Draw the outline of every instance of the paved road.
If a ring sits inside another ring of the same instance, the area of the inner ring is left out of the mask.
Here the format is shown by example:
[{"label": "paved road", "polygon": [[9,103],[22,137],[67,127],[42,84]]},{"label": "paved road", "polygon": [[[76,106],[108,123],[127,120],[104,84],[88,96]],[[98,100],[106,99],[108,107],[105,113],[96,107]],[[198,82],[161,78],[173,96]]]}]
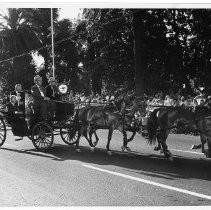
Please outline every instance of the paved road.
[{"label": "paved road", "polygon": [[98,133],[100,140],[94,153],[90,152],[88,145],[85,139],[81,139],[81,153],[77,153],[73,147],[65,145],[59,137],[56,137],[54,147],[47,153],[37,152],[28,138],[24,138],[23,141],[15,142],[11,133],[9,133],[6,141],[0,150],[0,206],[173,206],[182,205],[186,206],[193,205],[211,205],[211,159],[207,159],[198,151],[190,151],[191,144],[199,143],[198,137],[187,136],[183,135],[171,135],[168,140],[169,147],[174,155],[175,160],[173,163],[168,161],[158,152],[153,151],[153,146],[148,145],[145,140],[138,134],[133,141],[129,145],[134,152],[129,154],[121,152],[120,148],[122,144],[122,135],[116,131],[111,142],[111,149],[114,150],[112,156],[107,156],[105,148],[107,137],[107,131],[100,130]]}]

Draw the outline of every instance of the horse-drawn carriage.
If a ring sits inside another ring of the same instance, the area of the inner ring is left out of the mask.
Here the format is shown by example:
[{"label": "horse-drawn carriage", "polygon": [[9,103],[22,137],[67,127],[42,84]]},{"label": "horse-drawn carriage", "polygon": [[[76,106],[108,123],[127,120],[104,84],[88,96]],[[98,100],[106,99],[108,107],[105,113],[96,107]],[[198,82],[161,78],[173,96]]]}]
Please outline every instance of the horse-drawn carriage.
[{"label": "horse-drawn carriage", "polygon": [[[166,144],[166,140],[171,129],[180,124],[184,127],[191,127],[200,133],[203,151],[207,157],[211,157],[211,110],[206,108],[198,108],[195,112],[179,107],[170,107],[158,108],[153,111],[146,123],[142,122],[146,113],[146,103],[143,101],[139,101],[136,97],[132,97],[127,100],[132,107],[131,112],[122,114],[121,110],[125,103],[127,103],[124,98],[119,101],[115,101],[115,104],[98,104],[97,106],[92,104],[84,104],[84,106],[79,102],[56,101],[56,115],[52,120],[44,121],[41,119],[39,110],[33,110],[31,107],[31,101],[32,95],[29,93],[25,93],[25,109],[23,113],[16,113],[13,119],[8,119],[8,112],[1,112],[0,121],[0,147],[5,143],[7,128],[5,121],[7,121],[12,127],[18,125],[20,129],[16,132],[13,128],[14,135],[21,136],[28,136],[37,150],[42,151],[46,151],[52,146],[55,135],[60,135],[62,139],[66,144],[71,145],[76,144],[76,149],[79,149],[79,140],[81,135],[84,135],[91,147],[95,147],[99,139],[96,134],[97,129],[109,129],[107,147],[107,152],[110,153],[109,145],[112,137],[113,130],[118,129],[123,135],[123,144],[122,149],[130,151],[128,146],[127,148],[127,143],[131,141],[134,137],[136,132],[140,132],[143,136],[147,136],[150,143],[157,141],[162,148],[166,157],[171,158],[171,154]],[[133,133],[131,137],[127,139],[127,130]],[[93,143],[91,138],[94,133],[97,141]],[[204,145],[206,142],[208,146],[208,149],[204,149]],[[135,117],[135,113],[139,112],[139,115]]]},{"label": "horse-drawn carriage", "polygon": [[14,135],[19,136],[28,137],[32,142],[36,149],[40,151],[45,151],[49,149],[53,144],[55,134],[56,135],[60,135],[62,139],[66,144],[70,145],[75,144],[77,137],[77,126],[74,120],[75,107],[73,103],[68,102],[64,101],[59,101],[55,102],[56,104],[56,112],[54,117],[47,121],[43,121],[40,115],[40,109],[34,110],[31,102],[32,96],[31,94],[26,92],[25,95],[25,106],[23,111],[17,111],[11,116],[8,111],[0,111],[0,146],[2,146],[6,140],[7,130],[11,127]]}]

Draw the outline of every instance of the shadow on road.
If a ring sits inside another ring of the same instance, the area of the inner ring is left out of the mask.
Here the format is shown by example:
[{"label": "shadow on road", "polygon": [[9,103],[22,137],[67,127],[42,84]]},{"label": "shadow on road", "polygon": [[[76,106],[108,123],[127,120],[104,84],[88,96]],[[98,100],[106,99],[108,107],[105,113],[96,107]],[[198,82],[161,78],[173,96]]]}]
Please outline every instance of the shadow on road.
[{"label": "shadow on road", "polygon": [[23,153],[28,155],[39,156],[45,158],[49,158],[56,161],[75,160],[80,161],[85,163],[101,165],[111,165],[120,167],[124,170],[129,171],[148,176],[162,178],[171,180],[181,178],[190,179],[194,178],[204,180],[211,180],[211,175],[210,171],[211,165],[211,160],[203,159],[194,159],[183,157],[178,156],[174,156],[174,162],[170,162],[161,155],[159,153],[158,155],[154,154],[149,155],[142,153],[126,153],[118,151],[113,152],[112,156],[108,156],[105,149],[97,148],[93,154],[88,147],[80,147],[82,151],[81,153],[77,153],[74,146],[69,146],[57,144],[48,151],[49,152],[44,153],[38,152],[34,149],[28,150],[21,150],[15,149],[1,148],[1,150],[5,150],[14,152]]}]

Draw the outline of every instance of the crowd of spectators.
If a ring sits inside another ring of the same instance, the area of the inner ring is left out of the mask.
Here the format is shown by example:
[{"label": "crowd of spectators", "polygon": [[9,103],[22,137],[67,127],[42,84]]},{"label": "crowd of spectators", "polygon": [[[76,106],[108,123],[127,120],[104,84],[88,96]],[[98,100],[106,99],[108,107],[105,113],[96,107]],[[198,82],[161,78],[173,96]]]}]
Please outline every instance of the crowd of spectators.
[{"label": "crowd of spectators", "polygon": [[74,97],[72,97],[73,102],[76,104],[81,104],[79,105],[84,106],[88,104],[96,105],[103,104],[108,104],[114,101],[115,99],[114,95],[105,95],[93,94],[89,96],[87,96],[83,93],[79,94],[78,92]]},{"label": "crowd of spectators", "polygon": [[[148,106],[148,111],[151,112],[157,107],[162,106],[171,106],[175,107],[178,106],[182,106],[186,107],[193,108],[197,106],[202,106],[206,103],[208,99],[211,99],[211,96],[206,96],[204,93],[200,92],[197,95],[193,96],[189,95],[185,96],[178,94],[172,95],[174,94],[165,95],[161,92],[158,92],[152,96],[146,95],[144,95],[144,99],[146,102]],[[73,101],[77,103],[77,102],[81,103],[85,105],[90,103],[92,104],[96,104],[109,103],[117,99],[119,95],[114,92],[113,94],[104,94],[100,95],[98,94],[87,96],[83,93],[78,93],[73,97],[72,98]]]},{"label": "crowd of spectators", "polygon": [[154,97],[148,97],[147,102],[149,111],[153,111],[156,107],[157,106],[171,106],[175,107],[182,106],[194,109],[197,106],[201,106],[205,105],[208,100],[211,99],[211,96],[206,96],[204,93],[200,92],[197,95],[193,96],[189,95],[185,96],[178,94],[173,95],[169,95],[163,96],[162,92],[155,94]]}]

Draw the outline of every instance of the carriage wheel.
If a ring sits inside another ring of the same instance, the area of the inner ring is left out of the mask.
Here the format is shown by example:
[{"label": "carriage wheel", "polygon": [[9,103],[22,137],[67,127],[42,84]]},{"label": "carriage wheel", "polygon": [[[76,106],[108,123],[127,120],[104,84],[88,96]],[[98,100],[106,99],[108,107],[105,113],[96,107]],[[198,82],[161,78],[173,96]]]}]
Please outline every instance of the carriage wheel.
[{"label": "carriage wheel", "polygon": [[1,117],[0,119],[0,145],[1,147],[4,143],[6,139],[6,126],[4,121]]},{"label": "carriage wheel", "polygon": [[65,128],[61,128],[60,131],[60,135],[62,139],[66,144],[71,145],[75,144],[77,140],[78,136],[78,131],[75,127],[74,125],[73,127]]},{"label": "carriage wheel", "polygon": [[35,125],[32,132],[32,140],[33,144],[38,151],[45,151],[49,149],[52,146],[54,138],[53,131],[52,127],[48,124],[45,122],[40,122],[36,124]]}]

